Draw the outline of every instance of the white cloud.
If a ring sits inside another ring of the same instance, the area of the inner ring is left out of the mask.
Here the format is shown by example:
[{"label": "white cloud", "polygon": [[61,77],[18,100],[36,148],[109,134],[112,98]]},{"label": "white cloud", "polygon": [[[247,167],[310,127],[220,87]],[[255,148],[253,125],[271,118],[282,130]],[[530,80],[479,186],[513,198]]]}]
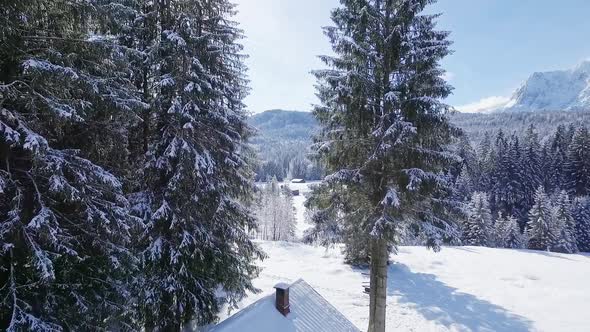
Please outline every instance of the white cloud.
[{"label": "white cloud", "polygon": [[458,106],[455,108],[459,111],[465,113],[488,113],[493,111],[504,106],[509,102],[510,98],[502,96],[490,96],[492,97],[487,97],[475,102],[464,105]]},{"label": "white cloud", "polygon": [[455,74],[453,72],[447,71],[442,75],[442,78],[448,82],[454,79],[455,78]]}]

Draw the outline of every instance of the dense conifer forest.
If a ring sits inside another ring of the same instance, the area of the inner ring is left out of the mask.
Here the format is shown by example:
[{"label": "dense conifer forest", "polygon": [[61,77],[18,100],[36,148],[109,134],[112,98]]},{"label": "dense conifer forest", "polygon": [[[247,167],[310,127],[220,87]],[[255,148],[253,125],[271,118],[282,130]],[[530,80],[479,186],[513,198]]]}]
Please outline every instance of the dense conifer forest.
[{"label": "dense conifer forest", "polygon": [[183,327],[214,322],[222,305],[235,305],[252,286],[251,279],[259,273],[254,261],[263,254],[249,240],[247,229],[255,227],[255,219],[249,209],[253,191],[252,153],[245,142],[253,133],[247,122],[243,99],[248,91],[241,41],[242,33],[232,18],[236,8],[228,1],[152,0],[7,0],[0,5],[0,221],[0,329],[10,331],[76,331],[131,330],[179,331]]}]

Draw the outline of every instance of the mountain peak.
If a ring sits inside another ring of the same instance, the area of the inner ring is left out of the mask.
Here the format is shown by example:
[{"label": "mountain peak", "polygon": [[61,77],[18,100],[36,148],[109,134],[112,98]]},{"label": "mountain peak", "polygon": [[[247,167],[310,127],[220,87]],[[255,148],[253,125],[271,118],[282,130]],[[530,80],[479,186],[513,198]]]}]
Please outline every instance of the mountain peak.
[{"label": "mountain peak", "polygon": [[590,110],[590,60],[586,60],[577,65],[575,68],[568,70],[562,70],[533,73],[521,87],[517,89],[508,103],[497,111],[523,111],[527,112],[536,111],[573,111]]},{"label": "mountain peak", "polygon": [[574,72],[590,74],[590,59],[588,59],[583,61],[574,68]]}]

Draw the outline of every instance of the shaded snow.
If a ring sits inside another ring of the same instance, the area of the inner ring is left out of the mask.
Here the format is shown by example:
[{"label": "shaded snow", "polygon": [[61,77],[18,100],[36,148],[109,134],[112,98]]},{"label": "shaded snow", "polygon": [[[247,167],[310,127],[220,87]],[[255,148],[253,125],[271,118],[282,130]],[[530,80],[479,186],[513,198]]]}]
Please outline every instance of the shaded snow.
[{"label": "shaded snow", "polygon": [[[387,309],[387,331],[586,331],[588,326],[587,306],[590,301],[590,256],[580,255],[570,255],[522,250],[497,249],[473,247],[447,247],[437,254],[420,247],[401,247],[398,256],[392,256],[393,264],[389,267]],[[264,292],[257,295],[251,295],[243,301],[241,308],[273,291],[273,286],[279,282],[293,282],[301,278],[305,279],[308,283],[361,330],[367,328],[369,298],[363,291],[362,284],[369,281],[365,270],[354,268],[343,263],[343,258],[338,249],[327,250],[298,243],[268,242],[257,242],[270,257],[260,264],[264,269],[253,284]]]}]

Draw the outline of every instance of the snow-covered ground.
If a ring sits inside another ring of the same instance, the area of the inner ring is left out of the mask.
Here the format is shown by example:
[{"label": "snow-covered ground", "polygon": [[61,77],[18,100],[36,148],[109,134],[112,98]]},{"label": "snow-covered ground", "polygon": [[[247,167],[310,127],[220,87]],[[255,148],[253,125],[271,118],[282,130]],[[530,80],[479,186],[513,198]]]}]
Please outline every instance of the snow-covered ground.
[{"label": "snow-covered ground", "polygon": [[[590,326],[588,311],[590,300],[590,256],[558,254],[532,251],[467,247],[445,248],[438,254],[419,247],[401,247],[398,256],[392,256],[392,264],[389,268],[387,322],[387,331],[588,331]],[[362,286],[367,280],[366,271],[345,264],[338,248],[329,250],[297,243],[273,242],[257,242],[270,257],[260,263],[264,270],[255,281],[255,286],[261,289],[263,293],[251,295],[243,301],[242,307],[272,292],[275,284],[279,282],[293,282],[302,277],[356,325],[362,330],[366,329],[368,321],[368,295],[364,294]]]},{"label": "snow-covered ground", "polygon": [[[590,319],[588,311],[590,303],[590,255],[569,255],[536,251],[466,247],[446,247],[438,254],[421,247],[400,247],[398,255],[392,255],[388,274],[387,331],[590,331]],[[269,257],[259,264],[264,269],[254,283],[263,293],[249,295],[242,303],[243,307],[272,292],[275,284],[279,282],[293,282],[301,278],[305,280],[355,324],[360,330],[367,330],[369,297],[363,291],[363,284],[368,282],[367,271],[344,264],[342,255],[338,247],[328,250],[299,243],[273,242],[257,242]],[[291,189],[300,190],[301,195],[293,198],[298,222],[297,233],[298,239],[310,225],[304,221],[305,209],[303,205],[311,184],[289,184]]]},{"label": "snow-covered ground", "polygon": [[296,238],[299,239],[303,236],[304,231],[308,229],[311,225],[305,221],[305,210],[304,204],[306,200],[306,196],[311,192],[311,186],[319,183],[320,182],[297,183],[289,183],[285,182],[284,184],[288,185],[291,190],[299,190],[300,195],[293,197],[293,202],[295,210],[297,223],[296,234]]}]

